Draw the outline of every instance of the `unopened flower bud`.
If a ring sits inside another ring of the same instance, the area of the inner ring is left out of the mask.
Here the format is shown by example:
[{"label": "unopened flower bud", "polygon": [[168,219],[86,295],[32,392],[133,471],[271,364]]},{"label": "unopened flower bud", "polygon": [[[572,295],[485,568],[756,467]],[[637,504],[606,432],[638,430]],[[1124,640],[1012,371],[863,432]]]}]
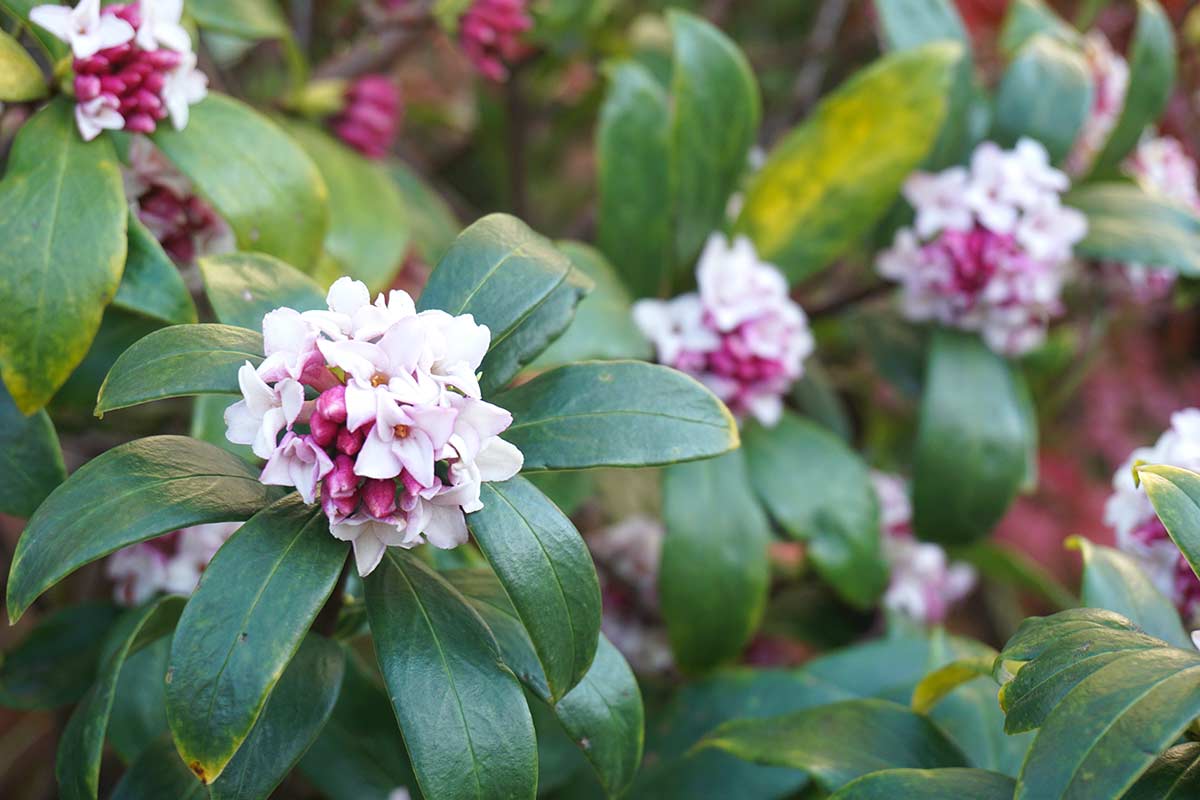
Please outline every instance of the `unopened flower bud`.
[{"label": "unopened flower bud", "polygon": [[380,519],[386,518],[396,510],[396,488],[394,480],[388,479],[368,479],[365,483],[362,490],[362,500],[368,512],[373,516]]},{"label": "unopened flower bud", "polygon": [[336,441],[336,447],[339,452],[348,456],[352,456],[357,454],[361,448],[367,432],[366,426],[353,432],[346,428],[342,428],[338,433]]},{"label": "unopened flower bud", "polygon": [[346,389],[344,385],[339,384],[334,387],[322,392],[316,401],[316,412],[332,422],[340,424],[346,422],[347,416],[345,399]]},{"label": "unopened flower bud", "polygon": [[312,439],[321,447],[327,447],[336,440],[340,426],[326,417],[317,410],[310,416],[309,423]]}]

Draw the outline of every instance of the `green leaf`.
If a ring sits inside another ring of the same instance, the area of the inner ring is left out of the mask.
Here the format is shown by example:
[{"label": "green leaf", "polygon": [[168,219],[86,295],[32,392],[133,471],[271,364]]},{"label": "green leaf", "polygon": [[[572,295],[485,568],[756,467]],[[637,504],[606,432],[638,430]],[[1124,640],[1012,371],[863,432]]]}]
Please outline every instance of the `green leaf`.
[{"label": "green leaf", "polygon": [[952,0],[879,0],[876,5],[880,28],[887,47],[892,50],[908,50],[936,41],[948,40],[955,41],[969,47],[970,41],[966,28]]},{"label": "green leaf", "polygon": [[926,675],[914,689],[911,705],[914,711],[926,714],[946,696],[962,685],[982,676],[990,676],[996,653],[992,652],[954,661]]},{"label": "green leaf", "polygon": [[585,360],[641,359],[650,360],[653,354],[651,346],[633,321],[631,298],[614,269],[600,252],[581,242],[563,241],[557,245],[579,271],[588,277],[594,284],[592,291],[582,298],[570,325],[558,339],[537,358],[531,367],[542,369]]},{"label": "green leaf", "polygon": [[1093,89],[1089,68],[1080,51],[1046,34],[1037,34],[1023,46],[1005,72],[997,93],[993,130],[993,138],[1003,146],[1012,146],[1022,137],[1031,137],[1045,145],[1052,162],[1060,162],[1070,150],[1092,107]]},{"label": "green leaf", "polygon": [[1171,748],[1161,755],[1124,796],[1122,800],[1183,800],[1200,795],[1200,743],[1188,742]]},{"label": "green leaf", "polygon": [[0,102],[28,102],[45,96],[47,89],[46,81],[38,65],[29,55],[18,41],[6,32],[0,29]]},{"label": "green leaf", "polygon": [[233,758],[209,790],[211,800],[259,800],[267,797],[286,776],[319,734],[333,710],[343,678],[345,658],[341,645],[315,635],[309,635],[303,641],[272,691],[255,725]]},{"label": "green leaf", "polygon": [[594,474],[584,471],[565,471],[563,472],[542,472],[530,473],[526,476],[528,480],[559,507],[568,516],[573,515],[594,494]]},{"label": "green leaf", "polygon": [[319,507],[307,506],[293,493],[252,517],[223,545],[206,569],[184,612],[173,640],[166,697],[168,721],[182,759],[203,782],[210,784],[219,777],[250,733],[271,692],[338,580],[349,546],[329,536],[328,523]]},{"label": "green leaf", "polygon": [[300,761],[299,771],[330,800],[389,800],[391,791],[400,786],[408,786],[415,800],[420,800],[401,736],[386,693],[375,684],[375,679],[352,653],[347,653],[344,675],[333,712],[319,736]]},{"label": "green leaf", "polygon": [[44,406],[82,360],[98,330],[105,306],[117,290],[126,256],[126,206],[116,154],[108,137],[85,144],[76,130],[69,98],[57,98],[22,125],[15,139],[0,186],[0,242],[0,301],[5,311],[0,317],[0,374],[21,413],[30,414]]},{"label": "green leaf", "polygon": [[887,567],[881,553],[878,503],[866,464],[841,439],[814,423],[787,413],[773,429],[749,424],[745,432],[745,447],[751,481],[772,517],[791,537],[808,542],[808,553],[820,574],[843,598],[860,609],[870,607],[887,586]]},{"label": "green leaf", "polygon": [[141,439],[114,447],[81,467],[49,496],[30,520],[17,545],[7,585],[7,602],[10,621],[15,622],[39,595],[78,568],[130,544],[195,524],[245,520],[278,495],[278,490],[260,484],[257,469],[217,447],[181,436],[159,436]]},{"label": "green leaf", "polygon": [[1177,54],[1171,21],[1156,0],[1137,0],[1138,19],[1129,48],[1128,58],[1130,75],[1125,97],[1125,104],[1117,123],[1093,168],[1094,173],[1112,171],[1135,146],[1146,127],[1154,125],[1165,111],[1176,77]]},{"label": "green leaf", "polygon": [[435,264],[443,257],[462,227],[455,213],[446,200],[427,184],[415,170],[401,161],[393,159],[386,162],[387,168],[402,198],[411,228],[412,246],[425,264]]},{"label": "green leaf", "polygon": [[683,670],[701,672],[736,657],[757,629],[766,604],[770,572],[767,550],[770,539],[769,524],[754,495],[743,453],[736,450],[718,458],[672,466],[663,473],[663,516],[666,527],[658,589],[662,613],[676,661]]},{"label": "green leaf", "polygon": [[307,271],[316,265],[328,224],[327,189],[316,166],[299,145],[272,122],[241,102],[212,92],[203,102],[191,107],[189,124],[181,131],[160,125],[153,137],[155,143],[233,228],[240,249],[266,252]]},{"label": "green leaf", "polygon": [[56,610],[43,619],[16,645],[6,649],[0,662],[0,707],[23,710],[54,708],[78,701],[90,686],[97,670],[102,642],[118,615],[118,610],[108,603],[86,603]]},{"label": "green leaf", "polygon": [[690,377],[666,367],[634,361],[612,361],[568,365],[543,373],[530,381],[493,398],[493,402],[512,412],[514,421],[503,437],[522,450],[525,470],[579,469],[606,466],[649,466],[712,457],[739,446],[736,423],[724,405],[703,386]]},{"label": "green leaf", "polygon": [[104,740],[120,673],[126,658],[132,653],[167,634],[174,625],[185,602],[182,597],[165,597],[128,612],[119,619],[105,641],[101,663],[96,681],[72,714],[59,740],[55,769],[61,797],[68,800],[97,797]]},{"label": "green leaf", "polygon": [[122,277],[112,302],[113,306],[171,324],[184,324],[197,322],[197,312],[189,291],[179,271],[153,235],[135,215],[130,215],[128,222],[128,253]]},{"label": "green leaf", "polygon": [[32,515],[53,489],[66,479],[66,472],[56,430],[48,414],[43,409],[27,417],[16,407],[4,386],[0,383],[0,469],[6,478],[0,486],[0,513],[26,518]]},{"label": "green leaf", "polygon": [[503,483],[489,483],[482,485],[482,509],[466,516],[473,536],[499,578],[527,630],[547,679],[553,700],[558,700],[582,679],[595,657],[600,627],[600,588],[587,546],[569,519],[529,482],[519,477]]},{"label": "green leaf", "polygon": [[[171,642],[169,637],[164,637],[128,657],[121,671],[114,697],[108,729],[108,742],[124,762],[132,764],[161,737],[168,735],[165,707],[165,679]],[[178,759],[172,742],[172,757]],[[188,772],[189,780],[195,781],[195,777]]]},{"label": "green leaf", "polygon": [[453,315],[471,314],[477,323],[489,326],[492,344],[481,365],[481,386],[485,394],[503,387],[524,366],[544,350],[570,323],[576,306],[591,284],[553,244],[514,217],[495,213],[477,221],[461,233],[431,275],[417,306],[422,310],[439,309]]},{"label": "green leaf", "polygon": [[914,525],[920,538],[950,544],[966,544],[986,536],[999,520],[1015,496],[1025,475],[1031,441],[1022,404],[1021,375],[1007,362],[989,349],[975,335],[937,330],[931,343],[918,425],[913,485]]},{"label": "green leaf", "polygon": [[482,619],[450,585],[411,554],[390,549],[375,572],[366,579],[367,606],[378,659],[422,791],[429,797],[478,798],[534,798],[537,778],[536,742],[530,713],[516,678],[500,661],[497,646]]},{"label": "green leaf", "polygon": [[846,785],[831,796],[830,800],[895,800],[899,798],[920,798],[926,800],[1011,800],[1016,787],[1013,778],[994,772],[978,769],[947,768],[930,770],[910,769],[891,769],[870,773]]},{"label": "green leaf", "polygon": [[952,555],[969,563],[987,580],[1010,585],[1039,596],[1057,610],[1079,606],[1079,600],[1043,567],[1026,554],[1012,548],[999,545],[989,540],[982,540],[964,549],[956,549]]},{"label": "green leaf", "polygon": [[323,248],[339,265],[341,272],[364,282],[373,291],[386,289],[402,265],[410,240],[408,213],[399,191],[383,166],[365,158],[310,124],[296,122],[287,125],[287,130],[304,149],[316,164],[328,189],[329,223]]},{"label": "green leaf", "polygon": [[1136,473],[1158,516],[1196,574],[1200,576],[1200,476],[1191,471],[1165,465],[1138,466]]},{"label": "green leaf", "polygon": [[44,4],[39,0],[0,0],[0,9],[7,10],[12,17],[21,22],[30,35],[41,45],[50,61],[57,61],[69,54],[69,49],[65,43],[44,29],[29,22],[29,13],[34,7]]},{"label": "green leaf", "polygon": [[204,786],[190,772],[180,759],[169,736],[164,736],[145,749],[116,786],[110,800],[158,800],[165,797],[174,800],[202,800],[208,796]]},{"label": "green leaf", "polygon": [[670,110],[666,91],[647,68],[633,60],[611,65],[607,71],[609,88],[598,119],[597,144],[599,203],[597,230],[598,246],[612,261],[635,297],[656,296],[670,290],[674,259],[673,198],[670,144],[669,140]]},{"label": "green leaf", "polygon": [[999,43],[1001,51],[1010,58],[1033,37],[1040,34],[1050,36],[1066,44],[1079,45],[1082,41],[1081,35],[1042,0],[1011,0],[1000,34]]},{"label": "green leaf", "polygon": [[245,39],[290,38],[290,28],[277,3],[272,0],[187,0],[187,10],[201,27],[229,34]]},{"label": "green leaf", "polygon": [[[947,94],[962,55],[962,47],[942,41],[913,50],[890,54],[851,78],[822,102],[810,118],[790,133],[775,147],[762,169],[750,182],[737,228],[751,237],[763,259],[777,264],[793,282],[815,274],[851,248],[883,217],[896,199],[904,180],[926,158],[938,135],[947,110]],[[888,119],[888,125],[875,124],[878,119]]]},{"label": "green leaf", "polygon": [[263,359],[263,343],[261,334],[238,327],[214,324],[172,326],[152,332],[135,343],[119,357],[104,380],[97,399],[96,412],[98,416],[111,411],[166,398],[207,394],[240,394],[237,372],[247,361],[256,367]]},{"label": "green leaf", "polygon": [[809,418],[818,423],[849,444],[853,441],[854,425],[846,404],[841,397],[826,370],[814,359],[810,359],[804,366],[804,374],[792,387],[791,397],[797,410]]},{"label": "green leaf", "polygon": [[672,112],[670,131],[672,175],[676,219],[675,252],[677,263],[687,263],[697,254],[712,231],[719,228],[725,218],[728,199],[746,168],[747,156],[757,134],[761,113],[758,89],[752,69],[737,45],[709,22],[677,9],[666,12],[673,39]]},{"label": "green leaf", "polygon": [[1139,625],[1147,633],[1177,647],[1190,648],[1191,642],[1181,623],[1179,614],[1172,603],[1160,592],[1132,558],[1121,551],[1094,544],[1083,537],[1075,536],[1065,541],[1068,548],[1080,550],[1083,560],[1082,599],[1084,606],[1108,609],[1128,618]]},{"label": "green leaf", "polygon": [[1138,263],[1161,268],[1173,268],[1187,276],[1200,276],[1200,217],[1184,207],[1164,199],[1153,197],[1132,184],[1112,182],[1089,184],[1073,191],[1066,197],[1065,202],[1083,212],[1088,217],[1088,230],[1084,239],[1075,246],[1075,254],[1092,259]]},{"label": "green leaf", "polygon": [[234,253],[200,258],[198,265],[204,278],[206,294],[219,322],[256,331],[262,331],[262,318],[268,312],[284,306],[303,311],[326,308],[325,295],[320,286],[309,277],[284,262],[267,255],[252,253]]},{"label": "green leaf", "polygon": [[927,769],[966,766],[963,754],[925,717],[897,704],[875,699],[845,701],[760,720],[737,720],[723,724],[703,739],[696,748],[715,747],[754,763],[805,770],[826,791],[834,791],[860,776],[880,769],[906,767]]}]

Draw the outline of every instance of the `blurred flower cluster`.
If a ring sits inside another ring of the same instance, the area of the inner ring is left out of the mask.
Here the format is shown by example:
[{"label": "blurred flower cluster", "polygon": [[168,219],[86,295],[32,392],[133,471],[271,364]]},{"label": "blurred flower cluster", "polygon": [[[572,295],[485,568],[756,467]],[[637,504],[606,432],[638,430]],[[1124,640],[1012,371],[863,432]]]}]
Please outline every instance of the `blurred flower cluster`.
[{"label": "blurred flower cluster", "polygon": [[205,568],[224,542],[240,527],[241,523],[213,523],[189,527],[120,549],[109,557],[105,563],[105,574],[114,584],[114,598],[120,605],[131,606],[139,605],[159,593],[190,595],[194,591]]}]

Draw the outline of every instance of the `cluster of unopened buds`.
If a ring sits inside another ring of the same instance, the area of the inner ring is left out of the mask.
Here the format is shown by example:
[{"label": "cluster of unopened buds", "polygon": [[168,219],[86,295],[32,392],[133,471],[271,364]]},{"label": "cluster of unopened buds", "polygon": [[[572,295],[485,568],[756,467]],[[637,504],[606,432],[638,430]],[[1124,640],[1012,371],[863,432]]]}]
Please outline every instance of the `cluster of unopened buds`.
[{"label": "cluster of unopened buds", "polygon": [[194,526],[178,530],[159,537],[125,547],[111,555],[105,562],[105,574],[114,584],[114,597],[117,603],[127,606],[139,605],[159,593],[190,595],[194,591],[205,568],[225,541],[240,527],[241,523],[214,523]]},{"label": "cluster of unopened buds", "polygon": [[183,0],[146,0],[100,7],[100,0],[83,0],[73,9],[58,5],[39,5],[30,11],[30,20],[70,45],[73,55],[75,118],[83,139],[92,140],[105,129],[147,133],[155,132],[158,122],[169,117],[176,130],[187,126],[190,105],[202,100],[207,90],[207,79],[197,68],[189,34],[180,24],[183,8]]},{"label": "cluster of unopened buds", "polygon": [[1125,102],[1129,84],[1130,73],[1128,64],[1125,59],[1114,51],[1105,35],[1098,31],[1092,31],[1085,37],[1083,51],[1093,85],[1092,105],[1066,161],[1067,172],[1079,178],[1089,170],[1104,147],[1119,118]]},{"label": "cluster of unopened buds", "polygon": [[128,151],[128,167],[123,170],[125,194],[138,218],[162,245],[164,249],[177,264],[186,266],[202,255],[233,251],[236,245],[233,233],[229,226],[205,200],[196,194],[190,181],[171,164],[145,136],[133,136]]},{"label": "cluster of unopened buds", "polygon": [[227,437],[267,460],[260,477],[264,484],[295,487],[306,503],[320,500],[334,537],[352,542],[359,574],[368,575],[379,563],[387,546],[410,548],[427,541],[441,548],[455,548],[469,538],[464,514],[481,509],[481,482],[508,480],[520,470],[524,459],[516,447],[498,437],[513,421],[508,411],[481,400],[477,371],[490,343],[490,330],[467,315],[453,316],[437,309],[417,313],[408,293],[394,290],[372,302],[365,284],[342,277],[329,290],[326,310],[302,312],[283,307],[268,313],[262,322],[266,359],[256,368],[248,362],[238,372],[243,399],[226,410]]},{"label": "cluster of unopened buds", "polygon": [[1117,546],[1134,557],[1158,589],[1175,604],[1189,625],[1200,624],[1200,582],[1155,512],[1144,490],[1135,484],[1133,469],[1135,463],[1159,464],[1200,471],[1200,409],[1190,408],[1172,414],[1170,428],[1162,434],[1153,446],[1137,448],[1113,475],[1113,492],[1105,505],[1105,522],[1114,529]]},{"label": "cluster of unopened buds", "polygon": [[458,36],[461,47],[478,72],[491,80],[499,82],[506,80],[509,74],[508,65],[520,58],[527,49],[520,37],[533,26],[533,22],[527,10],[528,0],[474,0],[460,18],[458,24]]},{"label": "cluster of unopened buds", "polygon": [[944,621],[951,607],[970,593],[976,582],[976,573],[970,565],[949,560],[944,549],[938,545],[916,539],[911,526],[912,511],[906,481],[889,473],[872,472],[872,481],[879,502],[883,532],[883,550],[890,569],[890,582],[882,603],[889,611],[928,625],[937,624]]},{"label": "cluster of unopened buds", "polygon": [[721,234],[714,234],[709,240],[697,265],[698,292],[685,294],[668,301],[641,300],[633,308],[635,322],[656,348],[658,361],[696,377],[722,399],[736,416],[752,415],[764,425],[775,425],[783,412],[782,398],[803,374],[803,361],[815,348],[806,313],[789,297],[786,279],[775,266],[760,260],[750,240],[739,236],[731,243]]},{"label": "cluster of unopened buds", "polygon": [[382,158],[387,155],[395,139],[400,126],[402,110],[400,94],[395,82],[388,75],[367,73],[347,85],[343,94],[343,107],[329,122],[331,130],[344,142],[369,158]]},{"label": "cluster of unopened buds", "polygon": [[901,284],[901,308],[906,317],[915,321],[933,321],[955,328],[978,332],[993,351],[1010,356],[1022,355],[1044,342],[1049,320],[1063,311],[1060,297],[1075,246],[1087,232],[1084,214],[1061,204],[1061,195],[1069,186],[1067,175],[1051,166],[1044,146],[1024,138],[1009,152],[990,142],[979,144],[968,167],[954,167],[936,174],[916,173],[905,183],[904,194],[916,212],[915,226],[899,230],[892,247],[881,254],[876,265],[880,274]]}]

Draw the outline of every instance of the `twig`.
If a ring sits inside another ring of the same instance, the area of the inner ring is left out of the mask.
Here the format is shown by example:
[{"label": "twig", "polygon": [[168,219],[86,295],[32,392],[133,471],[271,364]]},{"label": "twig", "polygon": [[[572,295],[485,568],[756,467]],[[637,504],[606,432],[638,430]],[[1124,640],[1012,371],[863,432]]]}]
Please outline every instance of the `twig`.
[{"label": "twig", "polygon": [[349,48],[327,60],[314,71],[314,77],[321,79],[340,78],[349,78],[372,72],[377,72],[391,65],[422,41],[422,35],[433,27],[433,19],[427,15],[419,17],[405,18],[402,22],[389,24],[381,30],[371,32],[355,41]]},{"label": "twig", "polygon": [[818,10],[804,47],[807,58],[797,75],[791,90],[793,110],[787,124],[793,124],[803,118],[817,101],[829,66],[830,58],[838,34],[848,13],[850,5],[849,0],[825,0]]},{"label": "twig", "polygon": [[870,300],[887,293],[895,288],[894,284],[883,282],[868,285],[835,299],[824,305],[811,308],[808,312],[808,316],[812,319],[834,315],[853,305]]}]

